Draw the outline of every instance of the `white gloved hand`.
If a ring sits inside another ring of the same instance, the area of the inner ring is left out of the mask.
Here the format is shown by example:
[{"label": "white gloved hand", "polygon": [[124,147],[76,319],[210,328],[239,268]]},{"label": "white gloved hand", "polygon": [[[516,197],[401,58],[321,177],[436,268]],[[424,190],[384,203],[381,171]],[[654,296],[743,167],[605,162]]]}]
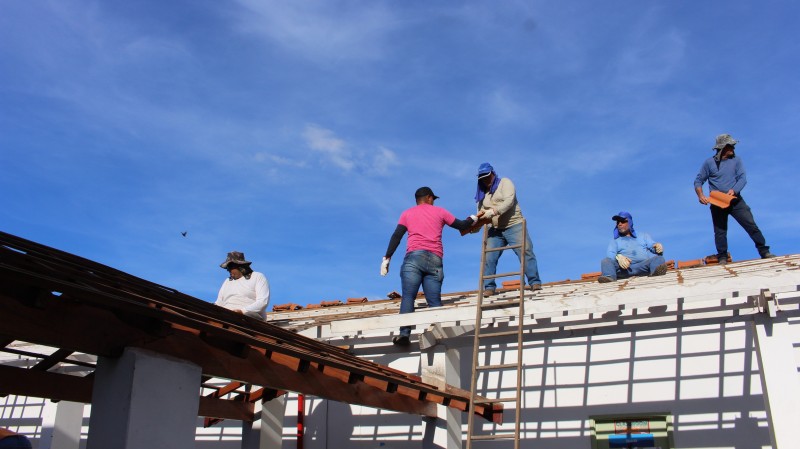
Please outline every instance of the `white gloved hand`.
[{"label": "white gloved hand", "polygon": [[489,208],[483,210],[484,214],[482,218],[491,218],[496,215],[497,215],[495,210],[491,208]]},{"label": "white gloved hand", "polygon": [[654,251],[658,254],[660,255],[663,254],[663,245],[660,243],[655,243],[653,246]]},{"label": "white gloved hand", "polygon": [[475,215],[470,215],[469,218],[473,220],[473,223],[477,223],[478,219],[479,218]]},{"label": "white gloved hand", "polygon": [[385,276],[387,275],[389,270],[390,258],[385,257],[384,256],[381,264],[380,273],[381,276]]},{"label": "white gloved hand", "polygon": [[627,270],[630,266],[630,259],[623,255],[617,253],[616,258],[616,259],[619,265],[622,269]]}]

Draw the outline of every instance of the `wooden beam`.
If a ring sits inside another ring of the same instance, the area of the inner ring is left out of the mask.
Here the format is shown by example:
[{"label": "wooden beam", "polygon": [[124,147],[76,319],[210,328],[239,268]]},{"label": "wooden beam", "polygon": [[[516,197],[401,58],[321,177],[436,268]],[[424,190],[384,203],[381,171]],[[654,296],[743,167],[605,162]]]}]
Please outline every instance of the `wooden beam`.
[{"label": "wooden beam", "polygon": [[82,377],[23,368],[17,368],[0,365],[0,395],[11,394],[21,396],[27,396],[83,403],[91,403],[93,382],[92,378]]},{"label": "wooden beam", "polygon": [[46,357],[38,363],[31,369],[42,371],[46,371],[62,361],[67,357],[73,353],[73,351],[66,349],[58,349],[50,355]]},{"label": "wooden beam", "polygon": [[202,397],[200,397],[198,416],[211,418],[228,419],[251,422],[255,420],[254,404],[246,401],[239,401],[225,400]]},{"label": "wooden beam", "polygon": [[134,327],[117,317],[115,313],[70,301],[52,300],[45,302],[42,308],[33,309],[12,298],[0,294],[0,326],[4,333],[15,336],[20,340],[49,345],[58,344],[61,348],[104,356],[115,356],[125,347],[139,347],[193,362],[202,367],[204,374],[230,379],[234,379],[279,390],[293,391],[342,402],[426,416],[436,416],[435,404],[400,394],[390,393],[361,382],[350,384],[311,368],[302,374],[298,372],[301,361],[295,357],[274,352],[269,359],[264,355],[266,351],[260,348],[234,355],[207,343],[188,332],[171,329],[171,334],[158,337]]}]

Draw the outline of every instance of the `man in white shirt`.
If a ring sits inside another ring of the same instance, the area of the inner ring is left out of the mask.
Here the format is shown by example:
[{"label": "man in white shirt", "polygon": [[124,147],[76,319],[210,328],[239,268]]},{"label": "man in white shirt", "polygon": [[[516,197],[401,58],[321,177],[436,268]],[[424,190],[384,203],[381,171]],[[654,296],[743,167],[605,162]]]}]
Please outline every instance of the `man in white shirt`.
[{"label": "man in white shirt", "polygon": [[226,259],[220,266],[228,271],[230,276],[222,284],[215,304],[241,314],[257,319],[265,320],[266,314],[266,308],[269,302],[270,295],[269,284],[266,278],[262,273],[253,271],[250,266],[252,262],[246,261],[243,252],[232,251],[228,253]]}]

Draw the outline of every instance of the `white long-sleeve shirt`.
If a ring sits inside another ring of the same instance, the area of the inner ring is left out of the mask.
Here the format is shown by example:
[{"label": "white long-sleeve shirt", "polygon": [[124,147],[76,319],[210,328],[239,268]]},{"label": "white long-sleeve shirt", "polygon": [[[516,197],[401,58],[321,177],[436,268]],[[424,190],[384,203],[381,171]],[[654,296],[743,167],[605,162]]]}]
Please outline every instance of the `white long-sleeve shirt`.
[{"label": "white long-sleeve shirt", "polygon": [[264,320],[266,316],[266,310],[270,297],[270,293],[269,284],[265,276],[259,272],[252,272],[248,280],[245,276],[235,280],[229,278],[224,281],[219,291],[218,297],[215,303],[217,305],[231,310],[240,309],[246,314],[255,317],[257,316]]}]

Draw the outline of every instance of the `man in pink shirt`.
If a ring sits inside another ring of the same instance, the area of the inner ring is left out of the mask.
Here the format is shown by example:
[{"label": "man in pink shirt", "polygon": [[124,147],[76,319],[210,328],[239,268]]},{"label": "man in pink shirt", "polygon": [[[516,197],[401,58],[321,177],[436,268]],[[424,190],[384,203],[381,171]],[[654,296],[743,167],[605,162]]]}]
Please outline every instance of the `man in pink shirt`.
[{"label": "man in pink shirt", "polygon": [[[441,307],[441,288],[444,276],[442,259],[443,257],[442,228],[447,225],[460,231],[468,229],[478,219],[474,214],[465,220],[456,219],[450,212],[440,207],[434,206],[434,201],[438,198],[429,187],[421,187],[415,192],[416,206],[402,212],[395,231],[391,238],[381,265],[381,276],[388,274],[390,260],[401,241],[404,234],[408,231],[407,250],[400,272],[402,288],[401,314],[412,313],[416,296],[421,285],[429,307]],[[393,338],[393,343],[400,346],[410,345],[411,326],[402,326],[398,336]]]}]

